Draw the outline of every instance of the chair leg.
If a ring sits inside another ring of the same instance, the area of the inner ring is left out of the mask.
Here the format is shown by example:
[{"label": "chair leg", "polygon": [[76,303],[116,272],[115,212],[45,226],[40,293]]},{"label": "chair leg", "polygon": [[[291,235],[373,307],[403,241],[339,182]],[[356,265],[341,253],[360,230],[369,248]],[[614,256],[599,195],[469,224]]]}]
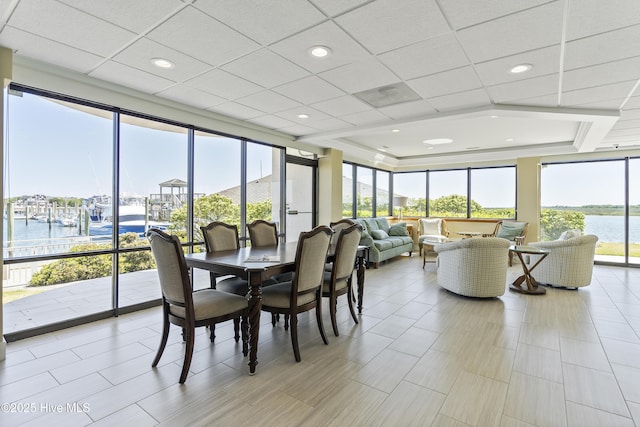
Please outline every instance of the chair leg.
[{"label": "chair leg", "polygon": [[291,339],[294,355],[296,362],[300,362],[301,358],[299,349],[297,331],[297,315],[291,315]]},{"label": "chair leg", "polygon": [[[339,336],[339,332],[338,329],[336,316],[337,308],[337,298],[335,294],[331,294],[330,299],[329,297],[330,311],[330,316],[332,324],[333,330],[335,336]],[[349,303],[351,306],[351,300],[349,297]]]},{"label": "chair leg", "polygon": [[288,314],[284,314],[284,327],[285,331],[289,329],[289,316]]},{"label": "chair leg", "polygon": [[248,354],[248,321],[247,316],[242,316],[241,320],[241,324],[242,346],[242,350],[245,358]]},{"label": "chair leg", "polygon": [[234,338],[236,342],[238,342],[240,337],[239,330],[240,332],[240,320],[239,318],[235,318],[234,320],[233,318],[234,326]]},{"label": "chair leg", "polygon": [[[359,323],[355,312],[353,302],[351,298],[349,298],[348,301],[348,305],[353,319],[356,324],[358,324]],[[348,291],[348,295],[352,295],[352,291],[351,286]]]},{"label": "chair leg", "polygon": [[209,337],[211,342],[213,343],[214,342],[216,337],[215,332],[215,324],[212,324],[209,326],[210,330],[210,337]]},{"label": "chair leg", "polygon": [[182,384],[186,381],[192,358],[194,346],[194,331],[192,330],[185,331],[186,335],[186,344],[184,361],[179,383]]},{"label": "chair leg", "polygon": [[319,330],[322,338],[325,345],[329,344],[324,328],[321,310],[321,304],[322,296],[318,294],[317,304],[315,309],[316,311],[316,317],[318,325]]},{"label": "chair leg", "polygon": [[276,315],[275,313],[271,313],[271,319],[272,327],[275,327],[276,323],[277,320]]},{"label": "chair leg", "polygon": [[163,321],[163,331],[160,344],[156,355],[152,363],[152,367],[156,367],[159,362],[165,348],[168,338],[170,324],[165,314]]}]

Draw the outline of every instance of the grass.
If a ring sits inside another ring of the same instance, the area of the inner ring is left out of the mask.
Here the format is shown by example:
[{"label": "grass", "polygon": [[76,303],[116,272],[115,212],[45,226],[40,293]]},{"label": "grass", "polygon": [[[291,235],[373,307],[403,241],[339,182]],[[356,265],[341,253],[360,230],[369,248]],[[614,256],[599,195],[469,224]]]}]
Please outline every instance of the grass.
[{"label": "grass", "polygon": [[[596,248],[596,254],[603,255],[624,256],[624,243],[602,242],[598,242]],[[629,256],[632,257],[640,257],[640,244],[630,244],[629,251],[630,251]]]},{"label": "grass", "polygon": [[3,304],[16,300],[43,292],[47,290],[46,288],[20,288],[18,289],[3,289],[3,296],[2,300]]}]

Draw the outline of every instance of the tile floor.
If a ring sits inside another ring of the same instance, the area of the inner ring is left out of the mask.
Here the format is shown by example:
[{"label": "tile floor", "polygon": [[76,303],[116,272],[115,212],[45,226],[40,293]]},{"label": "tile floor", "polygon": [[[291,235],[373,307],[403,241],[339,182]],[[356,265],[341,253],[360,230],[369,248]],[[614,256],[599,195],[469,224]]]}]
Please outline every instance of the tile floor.
[{"label": "tile floor", "polygon": [[[433,264],[423,271],[421,257],[400,257],[366,273],[365,306],[358,325],[353,324],[342,297],[339,315],[341,336],[333,336],[325,306],[325,325],[331,344],[322,345],[313,315],[300,315],[301,363],[296,364],[282,323],[272,329],[267,315],[261,328],[257,375],[250,376],[239,346],[233,341],[231,324],[218,327],[216,344],[211,345],[201,329],[196,339],[196,351],[186,384],[177,384],[184,350],[177,327],[172,329],[169,343],[157,370],[150,367],[161,335],[159,307],[8,344],[6,361],[0,363],[0,425],[66,426],[127,424],[125,425],[317,426],[640,426],[640,269],[595,266],[593,284],[578,291],[551,289],[543,296],[522,295],[509,292],[499,299],[479,300],[460,297],[437,287]],[[521,272],[519,264],[508,269],[511,281]]]}]

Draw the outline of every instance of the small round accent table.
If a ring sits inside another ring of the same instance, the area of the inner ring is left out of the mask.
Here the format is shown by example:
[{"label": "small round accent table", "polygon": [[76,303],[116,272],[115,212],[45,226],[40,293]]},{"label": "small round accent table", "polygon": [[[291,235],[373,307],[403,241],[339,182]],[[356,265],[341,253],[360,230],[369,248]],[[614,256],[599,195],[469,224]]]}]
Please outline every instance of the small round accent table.
[{"label": "small round accent table", "polygon": [[[515,253],[519,260],[523,268],[524,274],[518,277],[510,286],[510,290],[521,293],[541,295],[546,293],[546,289],[538,286],[538,284],[531,273],[550,252],[547,250],[532,246],[520,245],[513,245],[509,247],[510,254]],[[540,259],[530,267],[527,267],[521,255],[526,254],[541,255]],[[524,282],[527,286],[522,286]]]},{"label": "small round accent table", "polygon": [[438,239],[420,238],[419,242],[419,246],[422,253],[423,259],[423,270],[427,262],[436,262],[434,261],[427,261],[427,252],[434,252],[434,245],[448,242],[446,241],[448,240]]}]

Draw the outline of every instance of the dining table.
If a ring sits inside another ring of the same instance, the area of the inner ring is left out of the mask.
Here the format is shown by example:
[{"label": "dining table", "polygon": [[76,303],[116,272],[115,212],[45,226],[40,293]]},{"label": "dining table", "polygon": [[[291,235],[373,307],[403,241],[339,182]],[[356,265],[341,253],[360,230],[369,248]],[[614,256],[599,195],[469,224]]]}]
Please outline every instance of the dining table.
[{"label": "dining table", "polygon": [[[185,254],[185,260],[188,267],[201,269],[216,273],[218,275],[232,275],[240,277],[248,281],[249,331],[249,374],[254,375],[256,370],[262,294],[262,282],[275,275],[295,271],[295,261],[297,246],[297,241],[278,244],[277,246],[257,247],[242,247],[236,250]],[[359,246],[356,258],[356,265],[358,312],[362,313],[362,307],[366,264],[369,250],[369,246]],[[330,245],[327,256],[327,262],[332,262],[334,257],[335,245]]]}]

